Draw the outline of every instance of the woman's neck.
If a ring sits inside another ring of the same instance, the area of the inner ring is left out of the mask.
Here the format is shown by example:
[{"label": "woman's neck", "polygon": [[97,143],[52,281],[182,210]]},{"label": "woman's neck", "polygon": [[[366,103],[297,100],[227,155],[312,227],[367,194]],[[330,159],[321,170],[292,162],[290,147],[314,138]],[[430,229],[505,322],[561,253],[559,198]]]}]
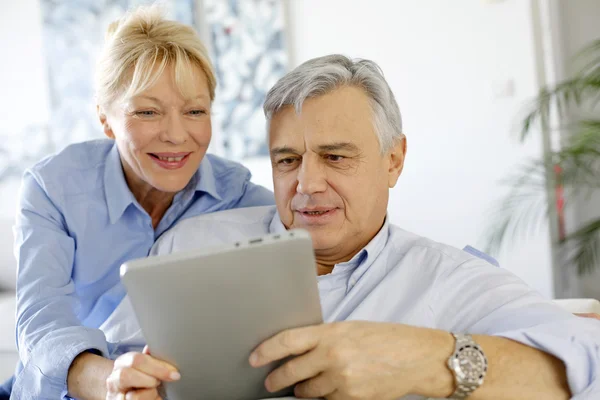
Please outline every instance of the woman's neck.
[{"label": "woman's neck", "polygon": [[153,187],[146,182],[135,176],[131,176],[131,172],[124,168],[125,178],[128,185],[134,197],[140,205],[148,214],[151,218],[153,227],[155,230],[162,218],[171,205],[176,193],[172,192],[163,192]]},{"label": "woman's neck", "polygon": [[134,194],[135,198],[142,207],[149,215],[151,218],[153,227],[155,230],[162,218],[172,203],[175,193],[162,192],[153,188],[146,192],[138,195]]}]

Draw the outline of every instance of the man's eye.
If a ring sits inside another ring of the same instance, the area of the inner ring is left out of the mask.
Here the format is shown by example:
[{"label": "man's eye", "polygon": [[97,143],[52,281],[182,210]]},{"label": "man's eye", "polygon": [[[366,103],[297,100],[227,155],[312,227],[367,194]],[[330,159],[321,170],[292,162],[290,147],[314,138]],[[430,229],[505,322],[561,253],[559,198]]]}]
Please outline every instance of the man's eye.
[{"label": "man's eye", "polygon": [[199,109],[195,110],[192,110],[187,113],[191,115],[194,116],[198,116],[206,114],[206,111]]},{"label": "man's eye", "polygon": [[279,159],[278,164],[285,165],[289,165],[293,164],[296,160],[295,158],[284,158],[280,160]]},{"label": "man's eye", "polygon": [[334,162],[338,162],[343,160],[346,157],[339,155],[329,154],[325,156],[327,160]]}]

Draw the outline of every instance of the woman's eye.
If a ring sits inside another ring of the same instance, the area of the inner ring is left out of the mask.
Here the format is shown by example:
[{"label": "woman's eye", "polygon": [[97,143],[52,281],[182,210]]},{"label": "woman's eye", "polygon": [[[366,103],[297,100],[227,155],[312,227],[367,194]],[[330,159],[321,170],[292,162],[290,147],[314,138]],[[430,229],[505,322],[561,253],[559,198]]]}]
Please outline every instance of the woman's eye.
[{"label": "woman's eye", "polygon": [[206,111],[198,109],[199,110],[192,110],[187,113],[194,116],[202,115],[206,114]]},{"label": "woman's eye", "polygon": [[138,116],[145,117],[149,117],[157,115],[157,114],[155,111],[151,110],[145,110],[143,111],[139,111],[135,112],[135,115]]}]

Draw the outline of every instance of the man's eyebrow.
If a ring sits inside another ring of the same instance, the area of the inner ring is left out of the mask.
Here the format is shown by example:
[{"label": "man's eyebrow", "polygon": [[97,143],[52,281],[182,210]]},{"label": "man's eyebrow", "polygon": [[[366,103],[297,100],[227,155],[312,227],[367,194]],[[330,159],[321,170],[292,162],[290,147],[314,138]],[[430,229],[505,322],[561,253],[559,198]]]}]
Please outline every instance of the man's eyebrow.
[{"label": "man's eyebrow", "polygon": [[[343,150],[353,152],[359,152],[359,148],[354,144],[350,142],[338,142],[334,143],[326,144],[318,146],[318,150],[321,152],[329,152]],[[300,154],[297,150],[292,147],[286,146],[282,146],[273,148],[270,152],[271,156],[275,156],[283,154]]]},{"label": "man's eyebrow", "polygon": [[297,150],[291,147],[287,146],[280,146],[282,147],[277,147],[273,148],[270,152],[271,156],[274,156],[284,154],[298,154]]},{"label": "man's eyebrow", "polygon": [[336,142],[338,143],[334,143],[322,145],[318,146],[318,149],[322,152],[329,152],[333,151],[344,150],[352,152],[358,152],[359,148],[354,144],[349,142]]}]

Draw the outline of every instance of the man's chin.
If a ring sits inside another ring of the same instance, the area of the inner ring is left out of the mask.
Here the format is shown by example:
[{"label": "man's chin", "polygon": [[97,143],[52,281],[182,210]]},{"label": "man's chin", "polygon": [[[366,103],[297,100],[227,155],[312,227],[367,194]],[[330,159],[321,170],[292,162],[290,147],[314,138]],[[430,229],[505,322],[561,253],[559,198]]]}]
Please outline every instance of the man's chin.
[{"label": "man's chin", "polygon": [[322,232],[312,232],[308,230],[311,235],[312,242],[314,251],[318,252],[319,251],[326,251],[330,249],[338,247],[340,241],[339,237],[331,236],[334,234],[329,234]]}]

